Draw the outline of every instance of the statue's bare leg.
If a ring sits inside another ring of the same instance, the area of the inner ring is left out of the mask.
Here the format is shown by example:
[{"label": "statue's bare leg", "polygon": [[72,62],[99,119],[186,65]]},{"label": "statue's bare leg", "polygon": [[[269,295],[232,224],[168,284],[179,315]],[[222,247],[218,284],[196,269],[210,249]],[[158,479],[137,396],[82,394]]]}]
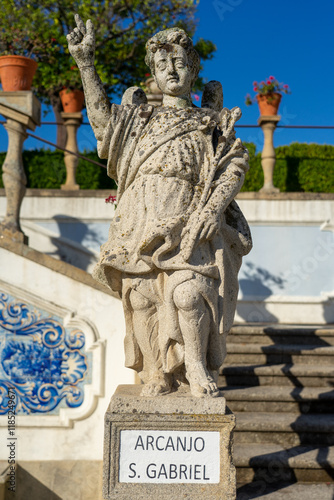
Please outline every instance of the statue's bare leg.
[{"label": "statue's bare leg", "polygon": [[197,397],[203,397],[207,395],[212,397],[216,397],[220,395],[216,383],[207,368],[206,358],[207,352],[211,317],[210,312],[202,296],[191,281],[187,281],[177,286],[174,292],[174,301],[179,313],[179,318],[180,328],[183,336],[185,348],[185,360],[186,376],[189,382],[192,394]]},{"label": "statue's bare leg", "polygon": [[133,321],[136,339],[143,355],[144,363],[144,371],[146,375],[145,384],[142,391],[142,395],[147,396],[155,396],[171,392],[171,378],[169,374],[163,373],[162,364],[157,335],[158,335],[156,321],[154,304],[136,290],[132,290],[130,294],[130,301],[133,311]]}]

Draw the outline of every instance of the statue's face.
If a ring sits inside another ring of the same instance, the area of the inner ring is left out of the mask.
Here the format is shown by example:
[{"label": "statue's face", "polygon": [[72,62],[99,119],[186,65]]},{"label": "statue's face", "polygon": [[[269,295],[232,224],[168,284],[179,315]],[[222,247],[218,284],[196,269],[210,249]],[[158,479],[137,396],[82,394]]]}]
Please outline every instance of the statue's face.
[{"label": "statue's face", "polygon": [[154,55],[155,73],[155,78],[158,86],[163,93],[172,96],[180,96],[190,93],[193,75],[189,65],[186,51],[180,45],[174,44],[166,44],[163,48],[158,50]]}]

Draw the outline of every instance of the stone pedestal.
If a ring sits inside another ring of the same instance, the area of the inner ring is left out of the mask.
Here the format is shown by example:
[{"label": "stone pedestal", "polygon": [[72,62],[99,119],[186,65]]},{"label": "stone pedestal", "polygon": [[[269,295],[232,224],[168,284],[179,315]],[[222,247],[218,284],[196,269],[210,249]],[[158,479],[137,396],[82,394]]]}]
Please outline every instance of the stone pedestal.
[{"label": "stone pedestal", "polygon": [[147,85],[147,91],[146,93],[147,101],[149,105],[160,106],[162,105],[163,95],[161,91],[158,87],[154,79],[155,78],[149,77],[145,82],[146,87]]},{"label": "stone pedestal", "polygon": [[[65,148],[70,151],[73,151],[74,153],[78,153],[77,140],[77,129],[81,124],[83,120],[82,113],[80,112],[66,113],[68,112],[62,112],[61,115],[64,121],[66,127],[67,133],[67,140]],[[61,189],[66,190],[77,190],[81,188],[77,185],[75,175],[79,159],[75,155],[65,152],[64,154],[64,158],[66,169],[67,174],[65,184],[61,185]]]},{"label": "stone pedestal", "polygon": [[261,164],[263,169],[264,175],[264,184],[259,192],[274,193],[280,192],[278,188],[274,187],[273,180],[273,175],[275,164],[276,159],[274,147],[273,142],[273,135],[279,121],[281,117],[277,115],[270,116],[259,116],[258,123],[263,130],[264,138],[264,145],[261,157]]},{"label": "stone pedestal", "polygon": [[146,500],[150,498],[168,500],[174,500],[182,498],[208,500],[234,500],[236,496],[235,468],[232,461],[233,430],[235,425],[235,416],[225,407],[225,398],[194,398],[187,389],[163,396],[152,398],[139,396],[142,386],[132,385],[118,387],[111,401],[105,416],[103,494],[105,499],[114,500]]},{"label": "stone pedestal", "polygon": [[9,238],[13,240],[27,244],[28,240],[22,231],[20,225],[20,211],[21,205],[26,189],[26,182],[27,182],[22,159],[22,152],[24,140],[27,138],[26,129],[35,130],[35,126],[40,125],[40,114],[41,108],[40,103],[31,91],[17,91],[15,92],[0,92],[0,114],[4,116],[7,120],[5,127],[8,133],[8,148],[5,160],[2,169],[2,176],[6,195],[7,203],[6,215],[0,226],[0,236]]}]

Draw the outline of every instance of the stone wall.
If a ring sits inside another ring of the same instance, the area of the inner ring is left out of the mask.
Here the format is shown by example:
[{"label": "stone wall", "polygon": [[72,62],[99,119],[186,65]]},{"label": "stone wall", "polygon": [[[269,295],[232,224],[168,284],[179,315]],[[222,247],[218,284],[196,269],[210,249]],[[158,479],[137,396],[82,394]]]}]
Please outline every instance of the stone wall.
[{"label": "stone wall", "polygon": [[237,316],[237,321],[254,322],[262,322],[303,323],[334,323],[334,276],[332,269],[334,250],[334,194],[293,193],[280,193],[269,197],[256,193],[243,193],[238,196],[238,201],[252,229],[254,244],[253,250],[245,257],[239,277],[240,289]]},{"label": "stone wall", "polygon": [[[334,323],[334,277],[331,270],[334,248],[334,194],[294,193],[280,193],[272,195],[257,193],[240,193],[237,200],[250,224],[253,234],[254,248],[244,260],[240,274],[240,291],[236,319],[241,322],[266,321],[296,323]],[[72,195],[55,190],[28,190],[22,206],[22,226],[29,237],[31,246],[56,258],[62,259],[90,272],[94,266],[97,259],[100,245],[107,240],[110,219],[113,215],[114,207],[103,200],[111,193],[106,191],[80,191]],[[5,213],[5,197],[0,193],[0,217]]]},{"label": "stone wall", "polygon": [[[0,388],[5,398],[8,385],[13,386],[16,393],[16,402],[18,445],[16,457],[18,461],[87,460],[100,460],[102,456],[103,430],[103,418],[111,396],[120,383],[134,383],[134,371],[124,368],[123,342],[125,330],[121,302],[97,284],[88,274],[68,264],[54,260],[20,244],[7,244],[2,240],[0,248],[0,299],[1,375]],[[0,426],[7,429],[7,415],[4,408],[0,409]],[[0,460],[7,460],[7,451],[4,445],[0,452]]]}]

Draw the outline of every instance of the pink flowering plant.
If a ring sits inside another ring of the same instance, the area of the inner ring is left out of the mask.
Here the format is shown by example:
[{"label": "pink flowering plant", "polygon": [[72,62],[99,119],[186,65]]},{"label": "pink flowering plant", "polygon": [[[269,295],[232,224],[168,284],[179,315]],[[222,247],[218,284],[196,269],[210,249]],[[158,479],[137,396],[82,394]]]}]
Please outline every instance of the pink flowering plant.
[{"label": "pink flowering plant", "polygon": [[114,196],[110,194],[106,199],[105,197],[105,203],[109,203],[113,205],[116,210],[117,206],[116,201],[116,196]]},{"label": "pink flowering plant", "polygon": [[200,96],[197,94],[193,92],[191,94],[192,99],[194,99],[197,103],[200,99]]},{"label": "pink flowering plant", "polygon": [[[253,83],[253,89],[256,94],[257,95],[268,96],[268,102],[275,101],[274,93],[285,94],[290,94],[291,92],[288,85],[279,82],[274,76],[270,76],[266,81],[256,82],[255,80]],[[246,105],[251,105],[255,102],[256,96],[253,99],[250,94],[247,94],[245,100]]]}]

